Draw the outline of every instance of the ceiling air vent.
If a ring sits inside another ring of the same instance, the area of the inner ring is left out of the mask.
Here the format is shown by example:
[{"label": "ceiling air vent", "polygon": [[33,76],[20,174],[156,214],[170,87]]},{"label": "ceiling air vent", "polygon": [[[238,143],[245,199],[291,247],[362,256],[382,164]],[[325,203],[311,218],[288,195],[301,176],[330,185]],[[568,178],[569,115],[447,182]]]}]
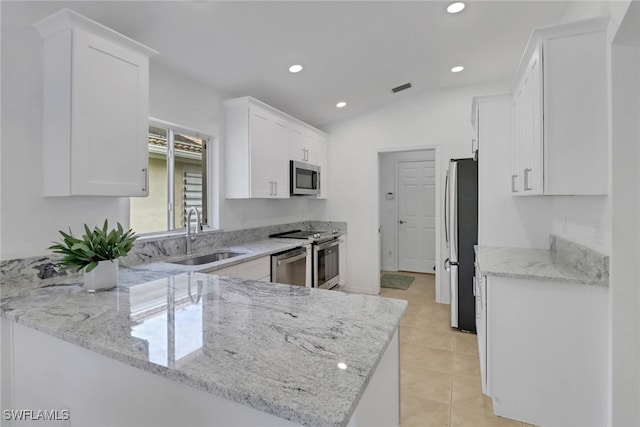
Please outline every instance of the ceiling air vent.
[{"label": "ceiling air vent", "polygon": [[408,89],[412,87],[411,83],[408,83],[392,88],[392,92],[395,93]]}]

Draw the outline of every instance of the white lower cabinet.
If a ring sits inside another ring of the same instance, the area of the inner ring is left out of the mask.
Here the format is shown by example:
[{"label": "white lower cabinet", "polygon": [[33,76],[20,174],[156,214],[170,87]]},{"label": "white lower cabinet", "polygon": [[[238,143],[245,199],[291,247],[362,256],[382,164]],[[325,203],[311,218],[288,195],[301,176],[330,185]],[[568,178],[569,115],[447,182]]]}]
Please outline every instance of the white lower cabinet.
[{"label": "white lower cabinet", "polygon": [[207,273],[220,276],[225,276],[237,278],[255,280],[269,282],[271,277],[270,270],[271,266],[270,261],[270,256],[266,256],[260,258],[220,269],[209,271],[203,271]]},{"label": "white lower cabinet", "polygon": [[[137,368],[6,319],[0,319],[3,343],[2,371],[12,374],[3,377],[3,409],[46,411],[58,416],[60,421],[44,422],[5,421],[2,425],[14,426],[87,426],[91,425],[152,427],[163,426],[237,426],[294,427],[300,424],[200,390],[142,369]],[[399,333],[397,329],[373,373],[346,426],[351,427],[400,426]],[[151,402],[148,410],[141,410],[141,396]],[[70,418],[64,421],[65,414]]]},{"label": "white lower cabinet", "polygon": [[607,424],[607,346],[608,288],[600,286],[487,276],[476,273],[476,298],[482,310],[477,319],[480,325],[478,335],[483,392],[492,397],[495,415],[537,425],[570,426],[601,426]]},{"label": "white lower cabinet", "polygon": [[482,390],[485,395],[491,395],[489,382],[487,372],[487,335],[486,294],[486,277],[482,275],[476,264],[476,274],[473,280],[473,288],[475,297],[476,305],[475,309],[476,313],[476,327],[479,352],[479,361],[480,365]]}]

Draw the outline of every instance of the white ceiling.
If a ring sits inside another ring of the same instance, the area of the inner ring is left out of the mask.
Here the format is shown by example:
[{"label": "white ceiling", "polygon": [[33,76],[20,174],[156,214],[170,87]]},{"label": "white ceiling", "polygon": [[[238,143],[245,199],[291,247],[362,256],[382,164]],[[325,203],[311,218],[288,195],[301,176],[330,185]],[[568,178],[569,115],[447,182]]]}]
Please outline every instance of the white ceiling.
[{"label": "white ceiling", "polygon": [[[561,1],[470,1],[463,12],[453,16],[444,11],[449,2],[435,1],[225,1],[186,1],[65,2],[63,4],[160,52],[152,61],[161,62],[213,87],[229,97],[250,95],[322,129],[327,125],[381,106],[426,89],[511,80],[532,28],[559,23],[569,2]],[[394,95],[391,88],[411,81],[413,88]],[[304,70],[297,74],[288,73],[288,66],[295,63],[304,65]],[[455,65],[465,65],[465,71],[455,74],[448,70]],[[349,104],[340,111],[334,106],[341,99]],[[56,9],[55,3],[48,3],[46,9]]]}]

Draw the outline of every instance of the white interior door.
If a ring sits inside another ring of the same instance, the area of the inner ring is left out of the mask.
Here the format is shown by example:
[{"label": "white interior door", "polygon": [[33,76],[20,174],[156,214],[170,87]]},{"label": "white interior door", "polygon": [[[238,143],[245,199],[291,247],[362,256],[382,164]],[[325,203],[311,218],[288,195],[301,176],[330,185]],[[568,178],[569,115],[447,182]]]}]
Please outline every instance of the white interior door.
[{"label": "white interior door", "polygon": [[436,230],[435,193],[435,161],[430,159],[425,161],[403,161],[398,163],[398,270],[427,273],[435,273]]}]

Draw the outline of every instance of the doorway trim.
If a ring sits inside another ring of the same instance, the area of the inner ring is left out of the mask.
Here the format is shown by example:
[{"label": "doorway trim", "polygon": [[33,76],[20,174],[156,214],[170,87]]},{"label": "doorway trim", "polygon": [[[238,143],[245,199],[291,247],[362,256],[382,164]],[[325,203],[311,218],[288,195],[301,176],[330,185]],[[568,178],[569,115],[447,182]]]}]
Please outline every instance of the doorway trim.
[{"label": "doorway trim", "polygon": [[[442,222],[443,220],[442,216],[441,183],[442,166],[440,145],[425,145],[402,148],[377,149],[378,164],[377,173],[377,200],[376,215],[378,227],[378,235],[376,252],[378,260],[373,267],[377,269],[372,277],[378,277],[382,263],[381,254],[381,219],[380,215],[381,205],[381,181],[382,155],[397,153],[433,150],[435,155],[435,210],[436,214],[435,223],[435,242],[436,246],[435,255],[436,270],[435,275],[435,280],[436,302],[443,303],[449,303],[449,297],[448,280],[442,280],[442,250],[441,246],[443,241],[441,234],[443,230]],[[397,195],[397,180],[396,178],[395,189]],[[421,158],[416,158],[416,160],[421,160]],[[378,284],[378,294],[379,292],[379,282]]]}]

